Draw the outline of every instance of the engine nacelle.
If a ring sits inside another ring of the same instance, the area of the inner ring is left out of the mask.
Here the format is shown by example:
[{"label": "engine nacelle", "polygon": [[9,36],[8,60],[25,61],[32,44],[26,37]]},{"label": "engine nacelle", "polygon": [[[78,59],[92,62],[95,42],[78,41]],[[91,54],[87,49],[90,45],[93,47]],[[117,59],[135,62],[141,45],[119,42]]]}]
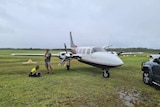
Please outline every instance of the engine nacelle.
[{"label": "engine nacelle", "polygon": [[60,52],[59,54],[59,58],[62,59],[72,57],[72,52],[67,52],[67,54],[64,50],[64,52]]}]

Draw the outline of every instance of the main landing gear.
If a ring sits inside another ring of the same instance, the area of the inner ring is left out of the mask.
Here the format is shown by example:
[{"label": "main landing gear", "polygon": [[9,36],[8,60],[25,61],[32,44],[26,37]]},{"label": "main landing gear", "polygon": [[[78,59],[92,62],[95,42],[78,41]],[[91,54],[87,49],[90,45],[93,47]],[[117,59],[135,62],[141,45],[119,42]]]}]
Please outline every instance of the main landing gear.
[{"label": "main landing gear", "polygon": [[70,70],[70,65],[66,65],[66,69],[69,70]]},{"label": "main landing gear", "polygon": [[70,61],[69,59],[66,63],[66,70],[70,70]]},{"label": "main landing gear", "polygon": [[108,70],[104,69],[103,74],[104,79],[105,78],[109,78],[110,76],[110,72],[109,74]]}]

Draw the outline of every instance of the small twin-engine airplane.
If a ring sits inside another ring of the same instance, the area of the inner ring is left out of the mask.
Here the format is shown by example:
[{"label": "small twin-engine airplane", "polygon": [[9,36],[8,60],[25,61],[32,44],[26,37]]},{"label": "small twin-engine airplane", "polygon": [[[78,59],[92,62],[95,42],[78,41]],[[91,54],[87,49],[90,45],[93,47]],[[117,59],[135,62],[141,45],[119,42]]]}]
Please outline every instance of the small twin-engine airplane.
[{"label": "small twin-engine airplane", "polygon": [[[103,70],[104,70],[103,75],[104,78],[109,78],[110,76],[109,69],[112,68],[117,67],[123,65],[123,61],[119,58],[117,53],[110,51],[106,51],[104,48],[100,47],[79,47],[75,45],[73,41],[71,31],[70,34],[70,38],[71,48],[71,52],[68,52],[67,49],[66,44],[64,44],[65,50],[64,52],[60,52],[59,54],[52,54],[53,57],[59,57],[61,59],[58,65],[60,65],[65,62],[67,63],[66,65],[66,69],[69,70],[70,68],[70,62],[73,58],[76,59],[81,62],[84,63],[100,68]],[[13,54],[11,55],[18,56],[44,56],[44,54]]]}]

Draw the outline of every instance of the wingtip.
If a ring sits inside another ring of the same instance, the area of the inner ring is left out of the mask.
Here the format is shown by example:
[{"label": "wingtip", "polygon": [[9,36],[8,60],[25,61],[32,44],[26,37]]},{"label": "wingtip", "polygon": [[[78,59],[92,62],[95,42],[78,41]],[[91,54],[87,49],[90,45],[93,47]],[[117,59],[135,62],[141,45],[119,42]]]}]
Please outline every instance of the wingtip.
[{"label": "wingtip", "polygon": [[12,53],[11,55],[14,56],[16,55]]}]

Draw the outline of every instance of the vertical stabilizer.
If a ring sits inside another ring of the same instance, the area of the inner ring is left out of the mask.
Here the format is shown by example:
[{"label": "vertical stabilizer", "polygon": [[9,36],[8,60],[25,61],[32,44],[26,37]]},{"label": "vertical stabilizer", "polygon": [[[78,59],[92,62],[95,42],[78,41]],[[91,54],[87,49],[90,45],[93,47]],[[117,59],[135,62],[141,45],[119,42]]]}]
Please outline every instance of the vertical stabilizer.
[{"label": "vertical stabilizer", "polygon": [[72,33],[70,31],[70,42],[71,48],[76,47],[77,47],[74,43],[72,37]]}]

